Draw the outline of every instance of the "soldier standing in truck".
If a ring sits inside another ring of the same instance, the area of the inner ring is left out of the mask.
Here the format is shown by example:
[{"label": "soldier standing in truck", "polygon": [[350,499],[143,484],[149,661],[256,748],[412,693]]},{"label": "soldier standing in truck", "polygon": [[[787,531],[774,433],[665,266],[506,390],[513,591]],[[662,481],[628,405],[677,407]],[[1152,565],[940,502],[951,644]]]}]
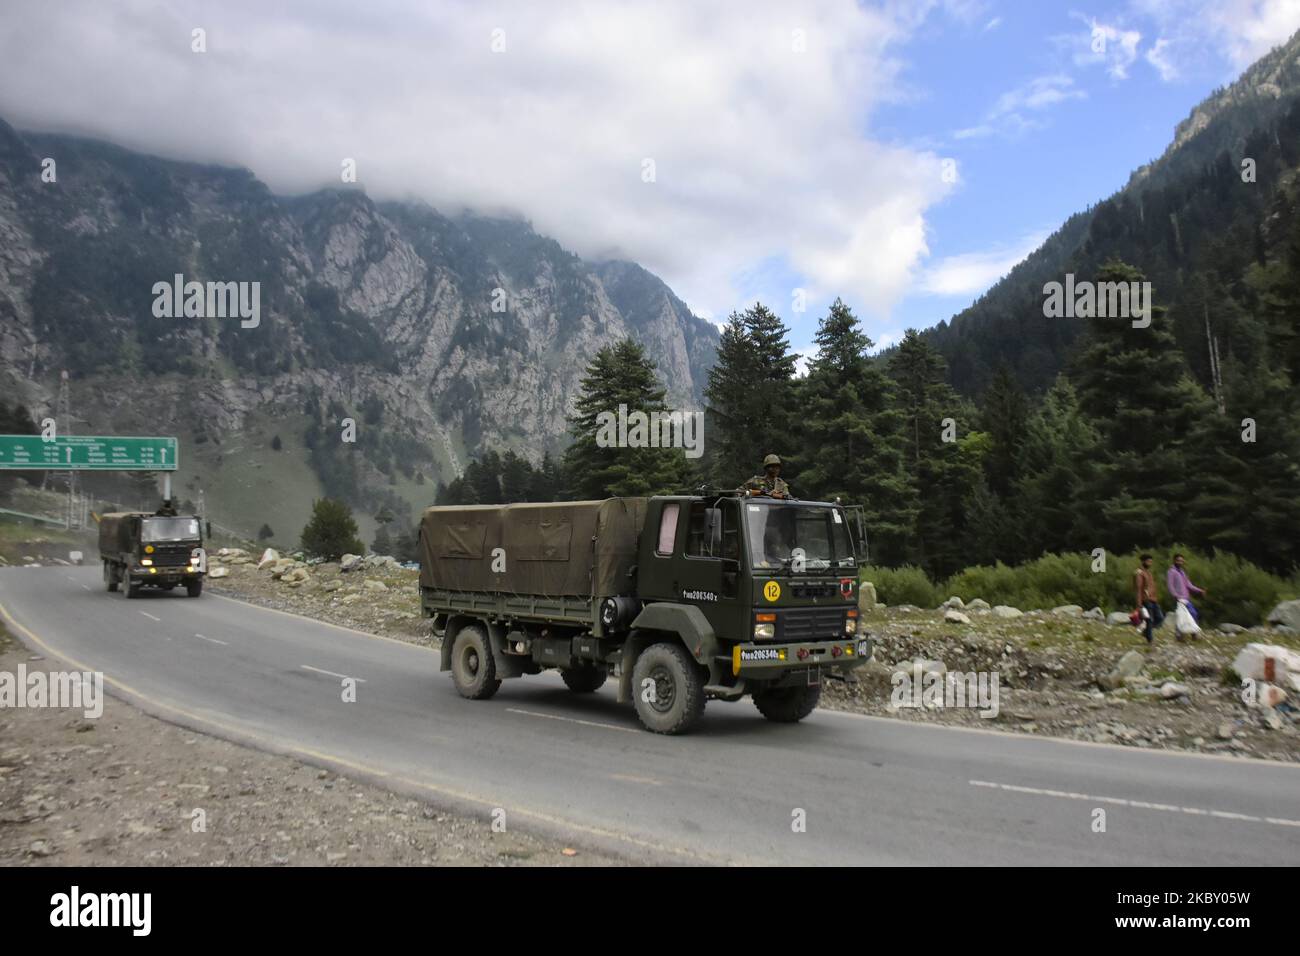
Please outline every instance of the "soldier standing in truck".
[{"label": "soldier standing in truck", "polygon": [[780,476],[782,464],[781,459],[776,454],[768,454],[763,461],[764,474],[753,476],[739,489],[742,493],[750,495],[766,495],[776,498],[790,498],[789,486]]}]

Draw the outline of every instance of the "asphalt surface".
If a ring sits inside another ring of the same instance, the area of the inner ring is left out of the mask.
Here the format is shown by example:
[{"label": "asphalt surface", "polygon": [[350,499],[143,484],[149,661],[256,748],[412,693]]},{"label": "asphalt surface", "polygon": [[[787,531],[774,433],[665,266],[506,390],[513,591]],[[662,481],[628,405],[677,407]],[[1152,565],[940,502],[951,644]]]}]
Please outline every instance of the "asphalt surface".
[{"label": "asphalt surface", "polygon": [[[437,652],[261,608],[209,593],[191,600],[180,590],[130,599],[104,591],[98,567],[0,569],[0,607],[16,636],[39,653],[104,673],[109,692],[168,720],[303,759],[489,818],[495,807],[506,810],[506,822],[654,862],[915,865],[1282,865],[1295,863],[1300,847],[1300,767],[1238,758],[1198,756],[941,727],[819,710],[799,725],[774,725],[762,719],[750,702],[711,702],[691,735],[665,738],[642,730],[631,707],[615,703],[612,681],[594,695],[572,695],[554,673],[508,681],[489,702],[464,701],[438,667]],[[343,677],[356,678],[356,702],[344,702]],[[1095,832],[1098,810],[1105,810],[1105,832]]]}]

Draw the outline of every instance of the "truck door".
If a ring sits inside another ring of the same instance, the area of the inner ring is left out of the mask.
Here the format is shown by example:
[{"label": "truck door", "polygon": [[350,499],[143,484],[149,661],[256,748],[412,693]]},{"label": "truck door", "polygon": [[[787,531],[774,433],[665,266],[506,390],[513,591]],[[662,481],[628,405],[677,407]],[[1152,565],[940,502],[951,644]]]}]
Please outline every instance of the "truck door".
[{"label": "truck door", "polygon": [[700,500],[690,502],[685,527],[685,538],[675,559],[677,600],[699,606],[718,635],[737,640],[744,632],[749,610],[739,605],[739,586],[741,553],[738,502],[732,499],[720,499],[715,502]]}]

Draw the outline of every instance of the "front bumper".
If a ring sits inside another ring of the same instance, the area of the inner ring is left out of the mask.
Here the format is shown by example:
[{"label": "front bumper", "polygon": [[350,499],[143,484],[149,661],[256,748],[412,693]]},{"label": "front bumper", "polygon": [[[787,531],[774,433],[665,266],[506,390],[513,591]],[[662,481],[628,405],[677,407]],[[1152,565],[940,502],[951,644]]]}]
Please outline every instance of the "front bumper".
[{"label": "front bumper", "polygon": [[[852,638],[846,637],[842,640],[787,643],[744,643],[735,645],[732,650],[732,672],[735,677],[769,680],[779,677],[786,672],[814,668],[821,670],[841,670],[845,672],[865,664],[872,656],[873,645],[870,635],[860,634]],[[805,651],[804,657],[800,657],[800,651]]]},{"label": "front bumper", "polygon": [[158,567],[131,567],[130,572],[130,577],[146,584],[153,583],[177,583],[202,576],[198,571],[188,566],[172,566]]}]

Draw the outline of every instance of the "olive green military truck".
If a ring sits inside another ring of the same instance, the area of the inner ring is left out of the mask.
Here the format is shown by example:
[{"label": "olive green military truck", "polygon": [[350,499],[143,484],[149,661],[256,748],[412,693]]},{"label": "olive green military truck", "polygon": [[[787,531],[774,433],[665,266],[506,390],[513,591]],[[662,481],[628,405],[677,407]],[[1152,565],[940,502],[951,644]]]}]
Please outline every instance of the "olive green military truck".
[{"label": "olive green military truck", "polygon": [[592,693],[612,675],[618,680],[618,701],[632,702],[644,727],[665,735],[685,732],[700,718],[707,699],[734,701],[750,695],[763,716],[778,722],[798,722],[816,707],[824,679],[854,680],[851,672],[870,658],[873,646],[858,617],[858,562],[846,512],[839,504],[717,494],[559,503],[430,507],[421,521],[421,606],[442,641],[441,664],[462,696],[480,701],[495,694],[503,680],[556,667],[572,692]]},{"label": "olive green military truck", "polygon": [[99,546],[105,584],[108,591],[115,592],[122,586],[128,598],[135,598],[145,586],[169,591],[182,584],[191,598],[201,595],[207,563],[202,548],[201,523],[199,517],[160,513],[153,514],[133,512],[103,514],[99,520]]}]

